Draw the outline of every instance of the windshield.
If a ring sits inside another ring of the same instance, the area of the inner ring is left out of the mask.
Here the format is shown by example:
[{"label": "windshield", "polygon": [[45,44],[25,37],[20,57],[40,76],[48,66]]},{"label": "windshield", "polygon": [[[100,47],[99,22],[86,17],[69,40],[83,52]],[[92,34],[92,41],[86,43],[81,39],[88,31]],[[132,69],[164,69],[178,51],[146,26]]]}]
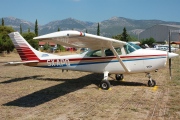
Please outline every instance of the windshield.
[{"label": "windshield", "polygon": [[132,46],[137,50],[142,48],[141,47],[137,45],[130,42],[127,43]]},{"label": "windshield", "polygon": [[126,54],[127,54],[131,53],[139,49],[141,49],[141,47],[132,43],[126,43],[128,44],[124,45],[124,50],[125,48]]}]

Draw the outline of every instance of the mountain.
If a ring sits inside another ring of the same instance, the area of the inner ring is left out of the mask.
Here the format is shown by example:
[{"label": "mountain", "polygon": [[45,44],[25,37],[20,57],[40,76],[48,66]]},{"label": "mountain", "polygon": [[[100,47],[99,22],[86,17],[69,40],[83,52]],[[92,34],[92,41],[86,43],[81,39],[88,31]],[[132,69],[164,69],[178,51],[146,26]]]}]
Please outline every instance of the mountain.
[{"label": "mountain", "polygon": [[53,32],[58,30],[59,27],[60,29],[61,30],[67,30],[72,29],[70,30],[74,29],[82,31],[83,30],[84,30],[88,27],[94,24],[93,22],[85,22],[81,21],[71,18],[66,18],[68,19],[61,20],[53,21],[47,24],[42,26],[40,30],[40,33],[44,34],[45,33]]},{"label": "mountain", "polygon": [[20,23],[21,25],[21,26],[24,32],[26,31],[27,33],[29,27],[31,29],[29,30],[34,30],[35,24],[28,21],[27,21],[13,17],[5,17],[4,19],[3,17],[5,24],[5,25],[13,27],[15,30],[19,31],[20,29]]},{"label": "mountain", "polygon": [[[124,26],[125,27],[129,34],[136,36],[145,29],[152,27],[154,25],[159,24],[163,24],[180,25],[180,22],[170,22],[159,20],[137,20],[120,17],[113,17],[109,19],[99,22],[100,26],[100,30],[101,36],[111,37],[114,35],[121,34],[123,30]],[[98,23],[93,22],[89,22],[77,20],[72,18],[67,18],[67,19],[52,21],[47,24],[43,25],[38,25],[39,29],[39,35],[45,34],[57,31],[59,27],[61,31],[62,30],[67,30],[72,29],[81,31],[85,32],[87,29],[88,33],[95,34],[96,34],[97,26]],[[19,31],[20,23],[24,32],[28,32],[27,31],[29,27],[31,31],[34,31],[34,23],[20,19],[12,17],[6,17],[2,19],[4,19],[5,25],[12,26],[15,30]]]}]

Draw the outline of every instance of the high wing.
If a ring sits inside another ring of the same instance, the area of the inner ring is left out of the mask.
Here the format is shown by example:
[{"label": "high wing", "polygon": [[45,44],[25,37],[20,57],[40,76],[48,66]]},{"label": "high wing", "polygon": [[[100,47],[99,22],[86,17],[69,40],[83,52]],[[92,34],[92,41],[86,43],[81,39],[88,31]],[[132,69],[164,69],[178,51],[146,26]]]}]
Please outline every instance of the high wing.
[{"label": "high wing", "polygon": [[33,38],[36,39],[37,39],[41,41],[52,42],[65,46],[71,47],[82,48],[89,48],[93,50],[95,50],[103,48],[111,48],[112,45],[114,48],[122,46],[126,44],[126,42],[120,41],[110,38],[99,36],[94,35],[77,31],[69,30],[68,31],[64,31],[56,32],[40,36]]},{"label": "high wing", "polygon": [[122,41],[121,41],[110,38],[94,35],[77,31],[67,30],[69,31],[64,31],[56,32],[44,35],[37,37],[33,38],[36,39],[48,42],[53,42],[62,45],[70,47],[83,48],[90,48],[91,50],[95,50],[105,48],[110,48],[113,52],[115,56],[116,56],[118,60],[125,70],[126,72],[130,72],[130,71],[125,65],[122,60],[118,55],[118,54],[115,50],[116,47],[120,47],[125,45],[127,43]]}]

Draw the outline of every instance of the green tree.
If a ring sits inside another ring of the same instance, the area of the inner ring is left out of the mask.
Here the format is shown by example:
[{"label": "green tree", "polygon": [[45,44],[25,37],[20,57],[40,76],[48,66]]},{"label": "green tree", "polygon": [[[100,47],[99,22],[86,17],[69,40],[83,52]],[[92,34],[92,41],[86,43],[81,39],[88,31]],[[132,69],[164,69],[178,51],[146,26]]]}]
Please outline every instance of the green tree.
[{"label": "green tree", "polygon": [[58,44],[57,45],[57,50],[60,50],[62,52],[66,50],[64,47]]},{"label": "green tree", "polygon": [[117,40],[121,40],[122,35],[120,34],[119,34],[115,36],[112,36],[112,38]]},{"label": "green tree", "polygon": [[48,50],[50,47],[49,43],[44,44],[44,48],[43,46],[44,50]]},{"label": "green tree", "polygon": [[128,36],[125,26],[123,29],[123,31],[122,35],[121,40],[126,42],[130,41],[128,39],[129,34]]},{"label": "green tree", "polygon": [[37,50],[38,50],[39,46],[39,44],[38,40],[30,39],[32,40],[28,40],[28,42],[31,46]]},{"label": "green tree", "polygon": [[30,33],[30,28],[28,28],[28,33]]},{"label": "green tree", "polygon": [[128,40],[131,41],[139,41],[137,37],[128,35]]},{"label": "green tree", "polygon": [[36,18],[35,25],[35,29],[34,32],[35,30],[35,35],[38,36],[38,23]]},{"label": "green tree", "polygon": [[60,31],[60,28],[58,26],[58,31]]},{"label": "green tree", "polygon": [[13,51],[14,47],[14,46],[9,36],[8,35],[9,33],[14,32],[14,29],[12,27],[4,26],[0,26],[0,52],[5,51],[7,51],[7,53],[10,53],[10,51]]},{"label": "green tree", "polygon": [[2,26],[4,26],[4,19],[2,17]]},{"label": "green tree", "polygon": [[22,27],[20,23],[20,34],[22,34]]},{"label": "green tree", "polygon": [[100,36],[100,26],[98,22],[97,31],[97,35]]},{"label": "green tree", "polygon": [[86,33],[88,33],[88,30],[86,28]]},{"label": "green tree", "polygon": [[32,38],[36,37],[35,33],[31,32],[27,32],[29,33],[23,33],[22,36],[23,36],[26,41],[27,39],[27,41],[33,48],[38,49],[39,47],[38,40],[35,40]]},{"label": "green tree", "polygon": [[153,38],[151,37],[148,39],[149,38],[143,39],[140,41],[142,45],[143,45],[147,44],[149,47],[153,47],[153,43],[155,43],[157,41]]}]

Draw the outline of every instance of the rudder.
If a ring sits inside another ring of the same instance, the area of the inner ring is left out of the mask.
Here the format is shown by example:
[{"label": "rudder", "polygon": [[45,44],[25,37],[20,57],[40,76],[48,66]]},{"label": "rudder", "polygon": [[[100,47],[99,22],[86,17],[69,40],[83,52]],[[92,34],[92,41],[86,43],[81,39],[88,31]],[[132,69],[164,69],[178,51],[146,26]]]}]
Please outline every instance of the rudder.
[{"label": "rudder", "polygon": [[38,51],[34,49],[34,48],[30,46],[28,42],[18,33],[20,32],[13,32],[7,35],[11,36],[10,37],[17,51],[20,56],[22,61],[37,60],[39,60],[38,55],[37,57]]}]

